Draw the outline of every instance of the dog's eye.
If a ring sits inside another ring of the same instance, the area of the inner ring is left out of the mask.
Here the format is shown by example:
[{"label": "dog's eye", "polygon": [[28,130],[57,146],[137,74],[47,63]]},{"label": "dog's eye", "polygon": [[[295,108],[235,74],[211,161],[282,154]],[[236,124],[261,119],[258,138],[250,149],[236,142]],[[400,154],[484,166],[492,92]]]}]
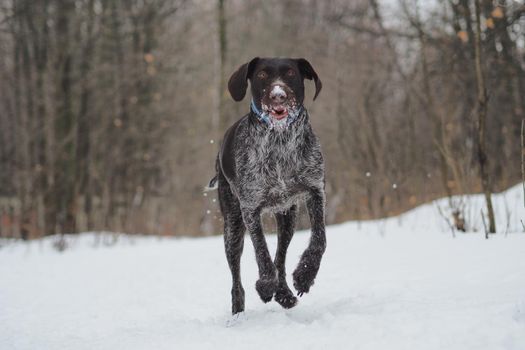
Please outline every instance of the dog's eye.
[{"label": "dog's eye", "polygon": [[269,76],[268,75],[265,71],[260,71],[259,73],[258,71],[257,77],[261,79],[265,79]]},{"label": "dog's eye", "polygon": [[289,69],[286,73],[286,75],[291,77],[295,76],[295,71],[291,69]]}]

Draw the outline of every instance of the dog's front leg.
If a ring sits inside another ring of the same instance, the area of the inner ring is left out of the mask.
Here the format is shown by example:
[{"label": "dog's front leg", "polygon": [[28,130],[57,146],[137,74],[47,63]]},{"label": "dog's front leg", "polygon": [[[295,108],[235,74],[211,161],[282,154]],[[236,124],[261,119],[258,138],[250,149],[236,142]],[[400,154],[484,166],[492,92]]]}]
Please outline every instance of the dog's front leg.
[{"label": "dog's front leg", "polygon": [[261,210],[243,210],[242,214],[245,225],[250,235],[254,248],[259,271],[259,279],[256,283],[256,289],[263,302],[269,302],[272,298],[278,286],[278,281],[275,267],[270,256],[263,232],[261,221]]},{"label": "dog's front leg", "polygon": [[276,213],[275,216],[277,224],[278,236],[278,244],[274,262],[278,275],[279,285],[274,297],[275,301],[285,308],[290,308],[295,306],[297,302],[297,299],[288,286],[286,280],[286,270],[285,263],[287,250],[293,236],[295,226],[297,210],[297,206],[293,205],[288,211],[281,213]]},{"label": "dog's front leg", "polygon": [[307,201],[307,207],[311,224],[311,236],[309,244],[307,248],[303,253],[296,269],[293,274],[294,286],[300,296],[308,292],[313,283],[319,269],[322,256],[326,248],[325,221],[325,194],[323,189],[313,189]]}]

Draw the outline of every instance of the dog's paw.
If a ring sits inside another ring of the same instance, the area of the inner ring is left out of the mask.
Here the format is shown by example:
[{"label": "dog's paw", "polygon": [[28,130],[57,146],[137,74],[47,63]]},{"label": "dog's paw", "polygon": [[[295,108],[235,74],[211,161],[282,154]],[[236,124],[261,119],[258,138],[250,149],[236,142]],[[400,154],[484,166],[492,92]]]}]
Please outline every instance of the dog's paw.
[{"label": "dog's paw", "polygon": [[299,264],[293,274],[294,287],[297,291],[298,296],[302,296],[304,293],[308,293],[311,287],[314,283],[315,278],[319,269],[321,255],[306,251],[303,255],[301,259]]},{"label": "dog's paw", "polygon": [[264,303],[271,301],[273,296],[277,289],[278,283],[276,278],[270,279],[266,279],[260,278],[256,283],[256,289],[261,299]]},{"label": "dog's paw", "polygon": [[238,313],[243,312],[245,307],[245,294],[244,289],[241,287],[243,286],[240,286],[232,288],[232,314],[234,315]]},{"label": "dog's paw", "polygon": [[281,288],[277,290],[274,297],[275,301],[281,305],[284,308],[288,309],[294,307],[297,303],[297,299],[293,294],[288,287],[284,287],[286,288]]},{"label": "dog's paw", "polygon": [[314,284],[315,274],[311,273],[306,264],[302,265],[295,270],[293,274],[293,278],[294,282],[293,283],[294,287],[297,291],[297,295],[301,297],[304,293],[308,293],[310,288]]}]

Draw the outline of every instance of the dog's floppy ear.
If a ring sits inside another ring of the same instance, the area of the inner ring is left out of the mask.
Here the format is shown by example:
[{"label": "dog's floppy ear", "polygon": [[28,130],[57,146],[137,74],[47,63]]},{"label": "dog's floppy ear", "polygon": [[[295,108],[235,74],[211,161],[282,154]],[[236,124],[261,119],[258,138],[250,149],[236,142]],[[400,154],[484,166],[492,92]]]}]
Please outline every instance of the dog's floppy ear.
[{"label": "dog's floppy ear", "polygon": [[235,101],[241,101],[245,97],[246,91],[248,85],[247,80],[251,78],[251,75],[256,64],[260,57],[255,57],[249,62],[244,64],[238,68],[238,70],[233,73],[229,80],[228,84],[228,88],[230,93],[232,97]]},{"label": "dog's floppy ear", "polygon": [[303,78],[311,80],[313,79],[315,83],[315,90],[316,88],[315,94],[313,99],[314,101],[317,97],[322,88],[322,83],[317,74],[310,63],[306,59],[302,58],[298,58],[300,59],[296,59],[297,64],[300,71],[303,76]]}]

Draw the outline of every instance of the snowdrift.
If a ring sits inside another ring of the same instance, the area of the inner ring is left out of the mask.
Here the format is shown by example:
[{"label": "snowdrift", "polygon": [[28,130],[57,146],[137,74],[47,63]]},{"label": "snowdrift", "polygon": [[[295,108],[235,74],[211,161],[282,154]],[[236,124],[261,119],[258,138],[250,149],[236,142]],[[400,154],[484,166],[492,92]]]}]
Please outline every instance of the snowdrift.
[{"label": "snowdrift", "polygon": [[[521,220],[525,221],[522,189],[519,185],[494,197],[499,233],[485,240],[479,212],[483,209],[483,196],[456,197],[453,204],[464,203],[468,233],[453,233],[442,215],[450,214],[449,201],[444,199],[419,207],[398,217],[375,221],[351,222],[329,227],[327,231],[328,247],[317,280],[310,293],[302,297],[295,308],[286,311],[274,302],[263,305],[254,289],[257,271],[251,241],[246,238],[242,264],[243,285],[246,291],[246,312],[234,321],[230,315],[230,277],[223,251],[222,237],[194,239],[175,239],[147,237],[121,237],[116,244],[94,244],[99,240],[111,240],[111,236],[86,233],[74,240],[67,240],[68,248],[60,253],[53,247],[54,237],[30,243],[4,241],[0,251],[0,349],[263,349],[495,349],[525,349],[525,235]],[[291,243],[286,267],[290,276],[308,240],[309,232],[298,232]],[[268,244],[273,254],[276,247],[276,235],[267,235]]]}]

